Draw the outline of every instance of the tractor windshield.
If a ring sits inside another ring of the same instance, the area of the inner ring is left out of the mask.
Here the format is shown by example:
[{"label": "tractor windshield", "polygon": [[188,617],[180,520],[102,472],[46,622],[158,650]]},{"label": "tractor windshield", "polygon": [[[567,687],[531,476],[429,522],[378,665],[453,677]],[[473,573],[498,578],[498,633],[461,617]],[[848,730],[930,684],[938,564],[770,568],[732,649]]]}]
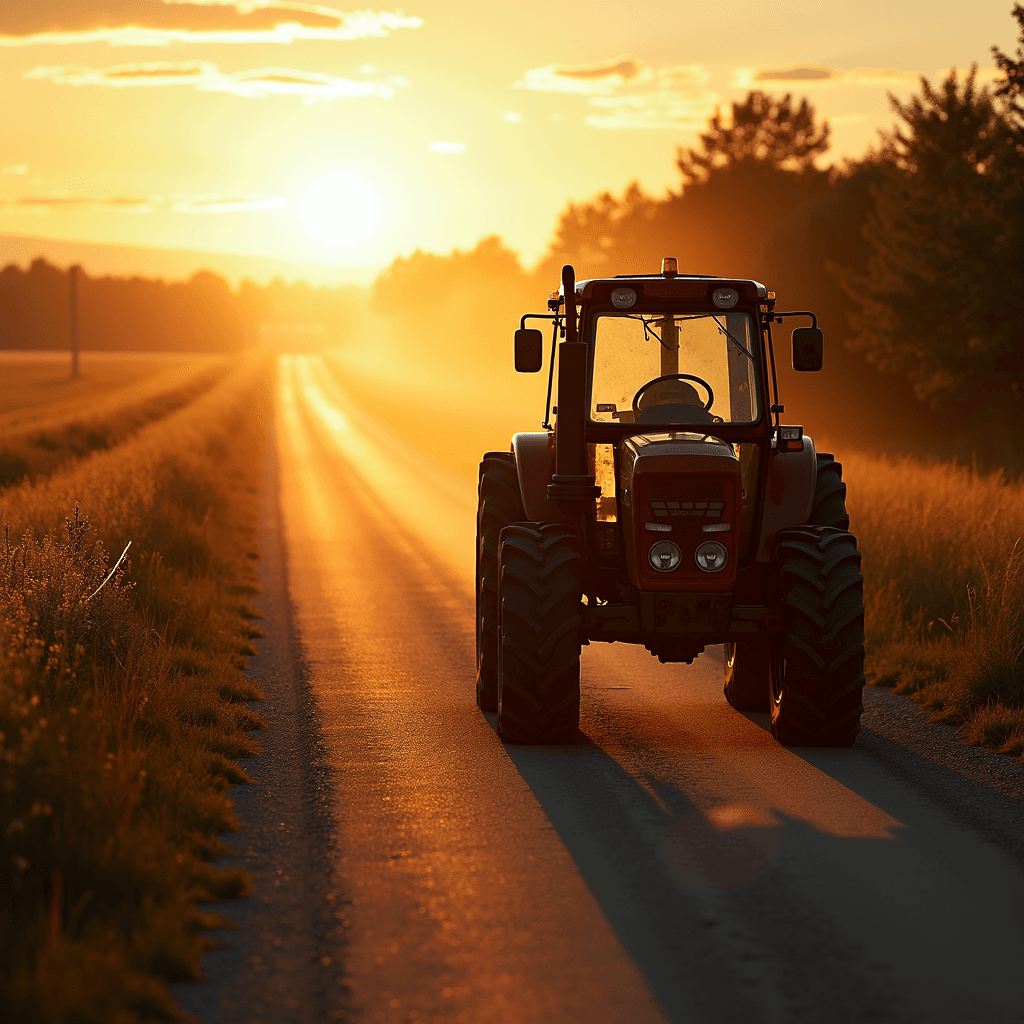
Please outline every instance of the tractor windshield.
[{"label": "tractor windshield", "polygon": [[757,357],[751,320],[747,313],[633,313],[599,315],[594,336],[594,367],[590,414],[593,421],[691,425],[718,422],[750,423],[758,419]]}]

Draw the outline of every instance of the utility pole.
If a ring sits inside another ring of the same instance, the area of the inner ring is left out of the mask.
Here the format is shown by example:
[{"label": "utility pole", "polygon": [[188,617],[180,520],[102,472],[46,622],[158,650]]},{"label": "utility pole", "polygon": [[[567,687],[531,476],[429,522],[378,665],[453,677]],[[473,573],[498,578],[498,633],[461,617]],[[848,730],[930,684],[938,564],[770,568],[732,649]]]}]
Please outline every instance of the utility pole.
[{"label": "utility pole", "polygon": [[69,268],[70,296],[70,332],[71,354],[71,376],[74,380],[79,378],[79,327],[78,304],[78,278],[80,268],[76,265]]}]

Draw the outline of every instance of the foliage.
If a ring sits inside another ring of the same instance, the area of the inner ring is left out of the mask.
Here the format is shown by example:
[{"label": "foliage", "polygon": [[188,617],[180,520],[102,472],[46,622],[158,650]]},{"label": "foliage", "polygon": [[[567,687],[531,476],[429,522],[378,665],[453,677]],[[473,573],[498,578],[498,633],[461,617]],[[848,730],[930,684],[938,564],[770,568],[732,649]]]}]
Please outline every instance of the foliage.
[{"label": "foliage", "polygon": [[1019,271],[1024,259],[1024,149],[987,90],[976,88],[974,69],[962,81],[954,70],[937,89],[921,79],[921,94],[905,104],[891,98],[902,125],[883,139],[883,179],[875,191],[876,207],[865,228],[872,250],[866,274],[858,279],[853,293],[861,307],[855,318],[858,345],[883,368],[907,370],[920,397],[935,404],[962,408],[997,402],[1020,413],[1024,390],[1024,278]]},{"label": "foliage", "polygon": [[1003,73],[1003,79],[996,88],[996,95],[1006,100],[1013,119],[1019,129],[1024,121],[1024,5],[1016,1],[1012,13],[1017,22],[1020,35],[1014,58],[1004,53],[997,47],[991,48],[997,66]]},{"label": "foliage", "polygon": [[816,124],[814,109],[804,97],[795,108],[790,93],[779,99],[757,90],[748,93],[744,102],[732,102],[731,118],[726,122],[718,110],[710,121],[708,130],[699,137],[704,152],[691,149],[678,155],[677,164],[683,179],[684,188],[694,183],[705,183],[717,173],[750,165],[777,172],[806,174],[814,171],[814,161],[828,150],[830,129],[827,123]]}]

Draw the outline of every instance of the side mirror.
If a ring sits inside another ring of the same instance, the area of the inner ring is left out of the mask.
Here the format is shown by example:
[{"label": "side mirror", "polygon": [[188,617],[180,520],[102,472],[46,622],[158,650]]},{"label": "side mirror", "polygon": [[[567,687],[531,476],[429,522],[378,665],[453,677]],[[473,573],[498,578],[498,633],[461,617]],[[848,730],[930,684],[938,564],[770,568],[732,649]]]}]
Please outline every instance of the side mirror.
[{"label": "side mirror", "polygon": [[516,372],[531,373],[541,371],[543,362],[543,335],[539,329],[520,329],[515,331],[514,348],[514,359]]},{"label": "side mirror", "polygon": [[815,327],[795,328],[792,338],[792,363],[794,370],[805,372],[821,371],[823,361],[823,334],[820,328]]}]

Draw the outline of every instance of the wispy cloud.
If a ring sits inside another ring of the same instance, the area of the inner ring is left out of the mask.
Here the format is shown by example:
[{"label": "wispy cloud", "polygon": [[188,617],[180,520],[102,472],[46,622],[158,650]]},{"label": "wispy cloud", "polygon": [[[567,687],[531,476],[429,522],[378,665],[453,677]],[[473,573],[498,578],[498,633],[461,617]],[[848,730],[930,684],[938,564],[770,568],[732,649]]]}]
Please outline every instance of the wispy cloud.
[{"label": "wispy cloud", "polygon": [[447,155],[454,155],[463,153],[467,147],[463,143],[439,140],[430,143],[427,148],[432,152]]},{"label": "wispy cloud", "polygon": [[706,88],[708,76],[702,67],[695,65],[654,68],[631,56],[621,56],[611,60],[588,65],[551,65],[527,71],[515,86],[520,89],[586,96],[590,105],[602,111],[585,117],[586,124],[598,128],[611,129],[653,128],[678,130],[703,127],[715,108],[718,96]]},{"label": "wispy cloud", "polygon": [[574,94],[590,96],[612,94],[625,83],[635,78],[641,70],[641,64],[631,57],[625,56],[606,61],[585,65],[550,65],[526,71],[521,80],[514,83],[515,87],[536,91]]},{"label": "wispy cloud", "polygon": [[28,166],[25,164],[13,164],[0,167],[0,172],[4,175],[25,175],[28,170]]},{"label": "wispy cloud", "polygon": [[[836,86],[903,87],[916,85],[923,73],[901,69],[860,67],[846,68],[808,63],[785,66],[767,66],[751,68],[740,68],[735,71],[733,81],[734,88],[769,88],[773,86],[799,88],[832,87]],[[1003,75],[997,67],[982,67],[977,69],[976,80],[981,84],[991,83]],[[933,78],[941,80],[949,73],[949,69],[939,69],[933,73]]]},{"label": "wispy cloud", "polygon": [[808,63],[785,66],[769,66],[737,69],[734,75],[734,88],[762,88],[766,86],[792,86],[801,88],[842,85],[895,86],[916,82],[919,76],[917,72],[891,68],[867,68],[863,67],[846,69],[825,65]]},{"label": "wispy cloud", "polygon": [[281,68],[268,68],[225,73],[215,64],[203,61],[134,63],[96,69],[79,66],[38,67],[27,72],[25,77],[74,86],[103,86],[117,88],[191,86],[201,91],[227,93],[248,98],[260,98],[272,95],[294,95],[308,100],[369,97],[389,98],[394,95],[394,87],[407,84],[405,79],[394,77],[382,83],[349,80],[319,73]]},{"label": "wispy cloud", "polygon": [[0,9],[0,45],[19,46],[46,44],[66,45],[92,43],[163,46],[179,43],[287,43],[303,40],[347,41],[388,35],[395,30],[421,27],[423,19],[398,12],[364,10],[345,12],[321,5],[290,0],[73,0],[4,0]]},{"label": "wispy cloud", "polygon": [[163,211],[190,214],[210,214],[272,212],[286,208],[290,204],[284,198],[256,193],[221,193],[157,195],[145,197],[121,196],[103,197],[55,193],[47,195],[26,196],[0,203],[0,211],[10,213],[25,213],[48,214],[58,212],[117,212],[146,214]]}]

